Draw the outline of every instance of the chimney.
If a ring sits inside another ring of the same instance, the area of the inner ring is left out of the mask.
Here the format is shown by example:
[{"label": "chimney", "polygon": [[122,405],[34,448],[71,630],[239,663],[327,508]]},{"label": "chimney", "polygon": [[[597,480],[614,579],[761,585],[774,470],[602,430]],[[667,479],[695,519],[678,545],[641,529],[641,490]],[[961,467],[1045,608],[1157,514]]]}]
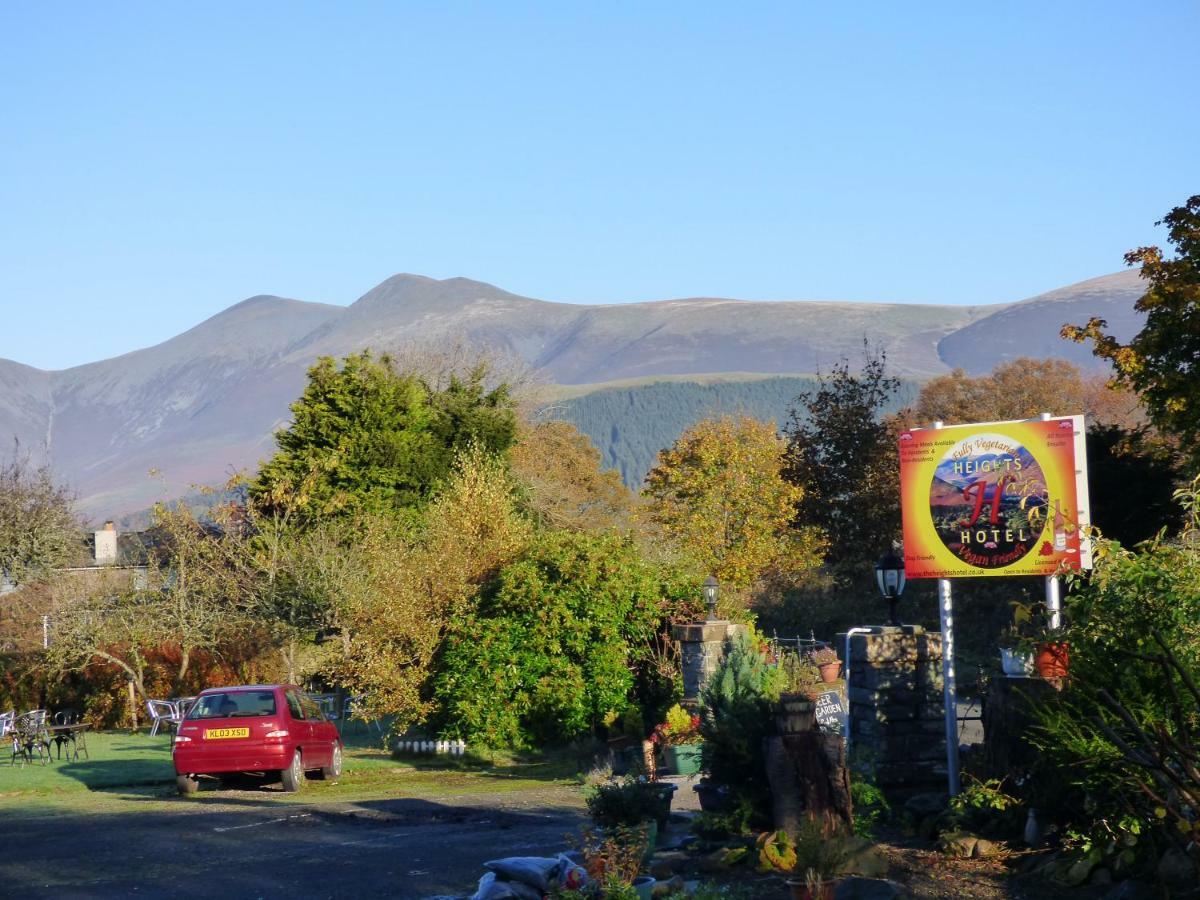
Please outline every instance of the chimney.
[{"label": "chimney", "polygon": [[115,565],[118,561],[118,534],[112,521],[106,521],[102,529],[94,532],[95,544],[94,556],[97,565]]}]

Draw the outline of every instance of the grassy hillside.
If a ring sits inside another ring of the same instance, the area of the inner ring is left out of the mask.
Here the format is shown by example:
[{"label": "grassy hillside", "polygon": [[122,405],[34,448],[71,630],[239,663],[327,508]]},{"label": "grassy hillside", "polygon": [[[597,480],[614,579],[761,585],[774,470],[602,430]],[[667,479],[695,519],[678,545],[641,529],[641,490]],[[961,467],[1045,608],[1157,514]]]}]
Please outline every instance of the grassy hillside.
[{"label": "grassy hillside", "polygon": [[[711,415],[743,413],[764,420],[774,420],[781,428],[788,422],[798,394],[813,389],[817,379],[808,376],[746,377],[731,381],[715,380],[711,376],[698,380],[665,380],[642,384],[592,385],[590,391],[576,396],[575,391],[543,408],[549,415],[572,422],[595,443],[602,453],[605,466],[618,470],[627,486],[638,489],[646,473],[654,465],[658,451],[672,444],[688,426]],[[916,381],[905,381],[890,410],[912,403],[919,389]]]}]

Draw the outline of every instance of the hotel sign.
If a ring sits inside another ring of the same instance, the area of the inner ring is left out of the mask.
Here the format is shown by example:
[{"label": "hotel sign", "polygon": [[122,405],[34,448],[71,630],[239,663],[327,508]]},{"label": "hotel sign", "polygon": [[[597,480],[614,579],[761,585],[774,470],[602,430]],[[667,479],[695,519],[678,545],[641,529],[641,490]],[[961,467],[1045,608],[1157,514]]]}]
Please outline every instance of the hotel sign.
[{"label": "hotel sign", "polygon": [[907,430],[899,438],[905,569],[907,578],[951,578],[1006,575],[1039,576],[1091,567],[1091,548],[1084,529],[1089,523],[1083,416],[1053,418]]}]

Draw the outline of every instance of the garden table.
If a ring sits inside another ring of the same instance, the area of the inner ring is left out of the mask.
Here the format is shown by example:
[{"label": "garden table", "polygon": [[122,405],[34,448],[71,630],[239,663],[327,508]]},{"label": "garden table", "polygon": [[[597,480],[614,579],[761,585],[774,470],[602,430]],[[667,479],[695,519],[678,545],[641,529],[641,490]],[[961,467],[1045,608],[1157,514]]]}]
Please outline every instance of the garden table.
[{"label": "garden table", "polygon": [[49,726],[45,729],[57,747],[57,758],[61,761],[63,744],[71,744],[71,751],[68,757],[69,761],[77,761],[81,752],[85,758],[90,759],[86,743],[86,733],[90,727],[88,723],[66,724]]}]

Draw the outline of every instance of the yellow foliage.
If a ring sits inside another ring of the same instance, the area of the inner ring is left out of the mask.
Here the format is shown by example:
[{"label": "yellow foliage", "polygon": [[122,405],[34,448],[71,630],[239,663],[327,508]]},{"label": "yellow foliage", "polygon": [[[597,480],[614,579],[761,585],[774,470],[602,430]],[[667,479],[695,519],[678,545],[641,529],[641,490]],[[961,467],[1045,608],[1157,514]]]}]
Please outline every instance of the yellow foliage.
[{"label": "yellow foliage", "polygon": [[398,728],[423,718],[430,710],[421,690],[429,672],[429,665],[452,613],[472,598],[479,586],[526,547],[532,534],[531,524],[517,513],[512,482],[499,461],[475,447],[462,454],[448,484],[427,511],[424,528],[412,535],[383,520],[370,523],[356,547],[345,549],[356,575],[345,580],[339,609],[346,643],[337,667],[340,677],[366,696],[365,708],[374,713],[396,715]]},{"label": "yellow foliage", "polygon": [[794,573],[812,569],[821,562],[821,542],[814,532],[790,526],[802,490],[783,479],[785,444],[774,424],[743,416],[726,416],[702,421],[686,431],[671,448],[660,452],[657,465],[647,476],[645,492],[649,504],[641,516],[658,528],[666,541],[696,561],[701,570],[736,588],[747,588],[770,571]]}]

